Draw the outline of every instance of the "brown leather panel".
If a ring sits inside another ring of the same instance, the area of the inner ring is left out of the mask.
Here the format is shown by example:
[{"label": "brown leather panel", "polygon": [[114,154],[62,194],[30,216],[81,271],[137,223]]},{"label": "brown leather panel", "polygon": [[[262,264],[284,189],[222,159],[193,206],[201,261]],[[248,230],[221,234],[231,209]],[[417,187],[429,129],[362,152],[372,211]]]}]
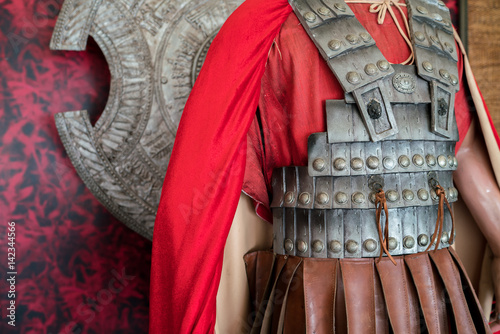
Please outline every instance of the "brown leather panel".
[{"label": "brown leather panel", "polygon": [[335,284],[336,276],[336,267],[337,261],[332,261],[328,259],[311,259],[304,260],[304,291],[306,319],[306,332],[320,334],[333,334],[334,322],[334,304],[336,288]]},{"label": "brown leather panel", "polygon": [[275,262],[275,256],[273,252],[265,251],[256,251],[248,253],[244,256],[244,260],[246,268],[247,279],[249,287],[250,296],[254,296],[253,300],[251,300],[251,307],[252,311],[256,312],[260,304],[265,293],[265,291],[271,277]]},{"label": "brown leather panel", "polygon": [[[272,318],[273,318],[272,333],[277,333],[281,311],[284,306],[287,314],[299,314],[295,308],[300,308],[300,304],[303,305],[303,301],[297,305],[291,295],[296,291],[294,290],[302,289],[302,279],[296,277],[296,269],[302,260],[302,258],[294,256],[289,256],[277,255],[278,262],[286,261],[286,264],[283,270],[279,276],[277,276],[275,292],[274,307]],[[287,297],[287,306],[291,306],[288,310],[284,304],[286,294],[290,284],[291,291],[289,299]],[[287,317],[290,322],[294,322],[294,317]],[[304,313],[303,307],[299,311]],[[285,323],[285,329],[289,325]]]},{"label": "brown leather panel", "polygon": [[384,294],[378,272],[374,271],[374,291],[375,293],[374,297],[375,305],[375,309],[376,333],[387,334],[389,333],[390,326],[389,325],[388,315],[385,303],[385,299]]},{"label": "brown leather panel", "polygon": [[[285,293],[279,318],[278,325],[277,334],[281,334],[286,333],[285,328],[285,323],[291,324],[294,330],[298,330],[302,327],[303,329],[304,320],[298,323],[294,324],[294,321],[303,317],[297,317],[295,312],[299,312],[304,315],[304,309],[296,307],[301,304],[293,303],[293,302],[289,304],[288,301],[289,296],[294,293],[292,291],[299,289],[302,285],[302,278],[296,275],[300,268],[302,272],[303,266],[303,259],[296,265],[294,265],[294,269],[290,280]],[[297,280],[301,284],[299,285],[296,284]],[[288,330],[288,333],[293,333],[293,331]]]},{"label": "brown leather panel", "polygon": [[448,297],[451,304],[456,325],[457,334],[468,334],[477,333],[471,316],[468,309],[464,293],[462,289],[462,284],[459,271],[450,255],[448,250],[443,249],[435,252],[430,252],[430,256],[436,266],[439,273],[443,280],[446,289],[448,293]]},{"label": "brown leather panel", "polygon": [[393,332],[398,333],[419,333],[418,323],[415,314],[418,314],[418,310],[410,303],[410,293],[408,285],[413,283],[408,281],[410,278],[406,266],[402,257],[395,257],[396,267],[388,258],[384,258],[379,262],[376,265],[381,281],[388,313]]},{"label": "brown leather panel", "polygon": [[460,272],[460,276],[462,280],[463,289],[466,299],[468,303],[468,308],[476,327],[478,333],[491,333],[491,329],[485,317],[482,309],[479,302],[476,294],[473,288],[469,278],[466,273],[465,269],[455,250],[449,247],[449,251],[457,266]]},{"label": "brown leather panel", "polygon": [[291,282],[287,299],[284,329],[283,333],[289,334],[298,333],[305,333],[305,316],[304,301],[303,278],[303,263],[298,268]]},{"label": "brown leather panel", "polygon": [[374,270],[373,259],[360,258],[360,259],[340,259],[345,294],[348,329],[348,334],[362,334],[375,333],[376,329],[375,315],[374,286],[373,280],[374,276]]},{"label": "brown leather panel", "polygon": [[344,334],[348,332],[347,325],[347,318],[345,300],[345,295],[344,286],[342,278],[342,271],[340,265],[340,261],[337,261],[336,270],[336,290],[334,303],[335,307],[335,311],[334,320],[335,322],[334,333],[339,334]]},{"label": "brown leather panel", "polygon": [[437,334],[448,333],[448,328],[446,308],[443,299],[445,295],[442,283],[431,263],[427,253],[417,253],[419,254],[407,255],[403,258],[411,274],[417,292],[420,305],[429,334]]}]

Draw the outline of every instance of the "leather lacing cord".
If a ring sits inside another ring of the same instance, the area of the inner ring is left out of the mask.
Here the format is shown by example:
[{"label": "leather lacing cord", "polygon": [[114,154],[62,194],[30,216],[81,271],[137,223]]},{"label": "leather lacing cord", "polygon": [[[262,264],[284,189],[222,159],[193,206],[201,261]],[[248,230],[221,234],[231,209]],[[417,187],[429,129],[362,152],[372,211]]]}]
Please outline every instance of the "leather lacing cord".
[{"label": "leather lacing cord", "polygon": [[443,233],[444,211],[444,204],[445,202],[451,215],[452,223],[452,227],[449,240],[450,246],[453,242],[454,238],[454,232],[455,226],[453,213],[450,206],[445,194],[445,191],[439,183],[435,180],[431,179],[432,184],[430,185],[434,187],[436,194],[439,198],[438,213],[434,231],[432,238],[428,246],[425,251],[429,250],[434,242],[436,243],[434,250],[435,251],[438,249],[441,239]]},{"label": "leather lacing cord", "polygon": [[[406,7],[406,3],[400,3],[399,0],[384,0],[380,1],[374,0],[345,0],[346,3],[354,3],[369,4],[371,5],[369,9],[370,13],[378,13],[377,22],[379,24],[383,24],[387,11],[389,12],[399,32],[404,39],[410,49],[411,53],[409,57],[405,61],[400,64],[404,65],[409,65],[413,64],[414,60],[414,52],[412,44],[409,38],[410,34],[410,30],[407,16],[404,13],[401,7]],[[393,4],[399,11],[404,20],[406,31],[406,35],[401,27],[392,8]]]},{"label": "leather lacing cord", "polygon": [[[388,251],[389,227],[388,211],[387,202],[385,195],[385,193],[381,187],[376,194],[375,200],[377,229],[378,230],[380,245],[381,245],[379,259],[376,261],[380,262],[384,253],[387,255],[394,265],[396,265],[395,261]],[[382,229],[380,221],[382,210],[385,212],[385,224],[384,233],[382,233]]]}]

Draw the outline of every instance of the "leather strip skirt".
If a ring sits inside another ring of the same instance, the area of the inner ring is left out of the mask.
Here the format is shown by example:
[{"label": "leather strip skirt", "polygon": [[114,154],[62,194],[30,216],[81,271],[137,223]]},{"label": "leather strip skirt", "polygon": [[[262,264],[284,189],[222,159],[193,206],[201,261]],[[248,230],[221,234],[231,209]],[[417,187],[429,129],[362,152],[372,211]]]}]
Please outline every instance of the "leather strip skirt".
[{"label": "leather strip skirt", "polygon": [[347,259],[323,258],[308,258],[275,254],[269,251],[257,251],[244,255],[253,309],[253,325],[251,333],[313,333],[318,334],[341,333],[359,334],[376,333],[429,333],[433,334],[448,333],[491,333],[469,280],[458,257],[453,249],[445,248],[440,250],[407,255],[395,256],[396,266],[385,256],[380,262],[375,258],[351,258]]}]

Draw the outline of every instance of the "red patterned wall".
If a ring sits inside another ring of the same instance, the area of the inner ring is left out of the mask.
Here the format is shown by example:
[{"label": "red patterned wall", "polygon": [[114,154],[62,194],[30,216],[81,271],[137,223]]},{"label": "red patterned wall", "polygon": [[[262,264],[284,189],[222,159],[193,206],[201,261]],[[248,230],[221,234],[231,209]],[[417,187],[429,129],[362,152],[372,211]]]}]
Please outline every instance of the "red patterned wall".
[{"label": "red patterned wall", "polygon": [[[148,298],[151,243],[125,227],[108,213],[97,201],[78,177],[60,142],[54,123],[54,114],[65,111],[87,109],[94,121],[106,103],[110,77],[105,60],[95,43],[91,39],[86,52],[70,52],[50,51],[48,47],[54,25],[63,0],[0,0],[0,254],[0,296],[1,312],[0,333],[146,333],[148,324]],[[10,221],[16,222],[16,323],[16,328],[7,325],[8,287],[6,283],[7,263],[7,228]]]},{"label": "red patterned wall", "polygon": [[[86,52],[68,52],[52,51],[47,47],[63,0],[0,0],[0,253],[0,294],[1,312],[0,333],[146,333],[148,324],[148,298],[151,243],[125,227],[103,208],[78,177],[60,142],[54,122],[54,113],[74,110],[87,109],[94,120],[106,104],[110,77],[104,57],[94,42],[90,41]],[[6,231],[9,221],[16,221],[16,327],[8,326],[6,317],[9,287],[6,283],[7,263],[7,240]]]}]

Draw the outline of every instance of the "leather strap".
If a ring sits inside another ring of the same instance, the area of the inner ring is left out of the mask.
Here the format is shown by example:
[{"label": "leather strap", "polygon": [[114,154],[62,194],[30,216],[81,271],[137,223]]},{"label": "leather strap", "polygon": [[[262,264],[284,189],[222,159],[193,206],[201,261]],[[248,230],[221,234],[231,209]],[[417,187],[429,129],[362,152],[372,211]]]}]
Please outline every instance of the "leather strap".
[{"label": "leather strap", "polygon": [[477,333],[471,316],[467,306],[467,302],[463,291],[462,282],[460,278],[460,274],[451,257],[448,251],[437,251],[429,253],[440,275],[443,279],[449,300],[451,304],[455,320],[456,328],[458,334],[470,334]]},{"label": "leather strap", "polygon": [[412,287],[413,283],[407,268],[402,257],[395,257],[396,267],[388,258],[384,258],[379,262],[375,264],[378,271],[384,293],[387,310],[391,324],[394,333],[420,333],[420,328],[419,319],[414,315],[419,313],[416,292]]},{"label": "leather strap", "polygon": [[373,259],[358,258],[358,259],[340,260],[342,271],[346,301],[346,306],[348,329],[349,334],[363,334],[376,333],[375,309],[374,290],[374,270]]},{"label": "leather strap", "polygon": [[405,261],[409,269],[415,285],[422,311],[429,334],[437,334],[448,333],[448,328],[447,315],[445,306],[445,302],[439,299],[444,299],[445,293],[442,283],[436,271],[433,267],[426,252],[417,254],[405,256]]},{"label": "leather strap", "polygon": [[317,259],[313,261],[306,261],[304,264],[304,291],[306,319],[306,332],[320,334],[332,334],[334,326],[334,304],[331,300],[335,300],[336,286],[336,271],[337,261]]}]

